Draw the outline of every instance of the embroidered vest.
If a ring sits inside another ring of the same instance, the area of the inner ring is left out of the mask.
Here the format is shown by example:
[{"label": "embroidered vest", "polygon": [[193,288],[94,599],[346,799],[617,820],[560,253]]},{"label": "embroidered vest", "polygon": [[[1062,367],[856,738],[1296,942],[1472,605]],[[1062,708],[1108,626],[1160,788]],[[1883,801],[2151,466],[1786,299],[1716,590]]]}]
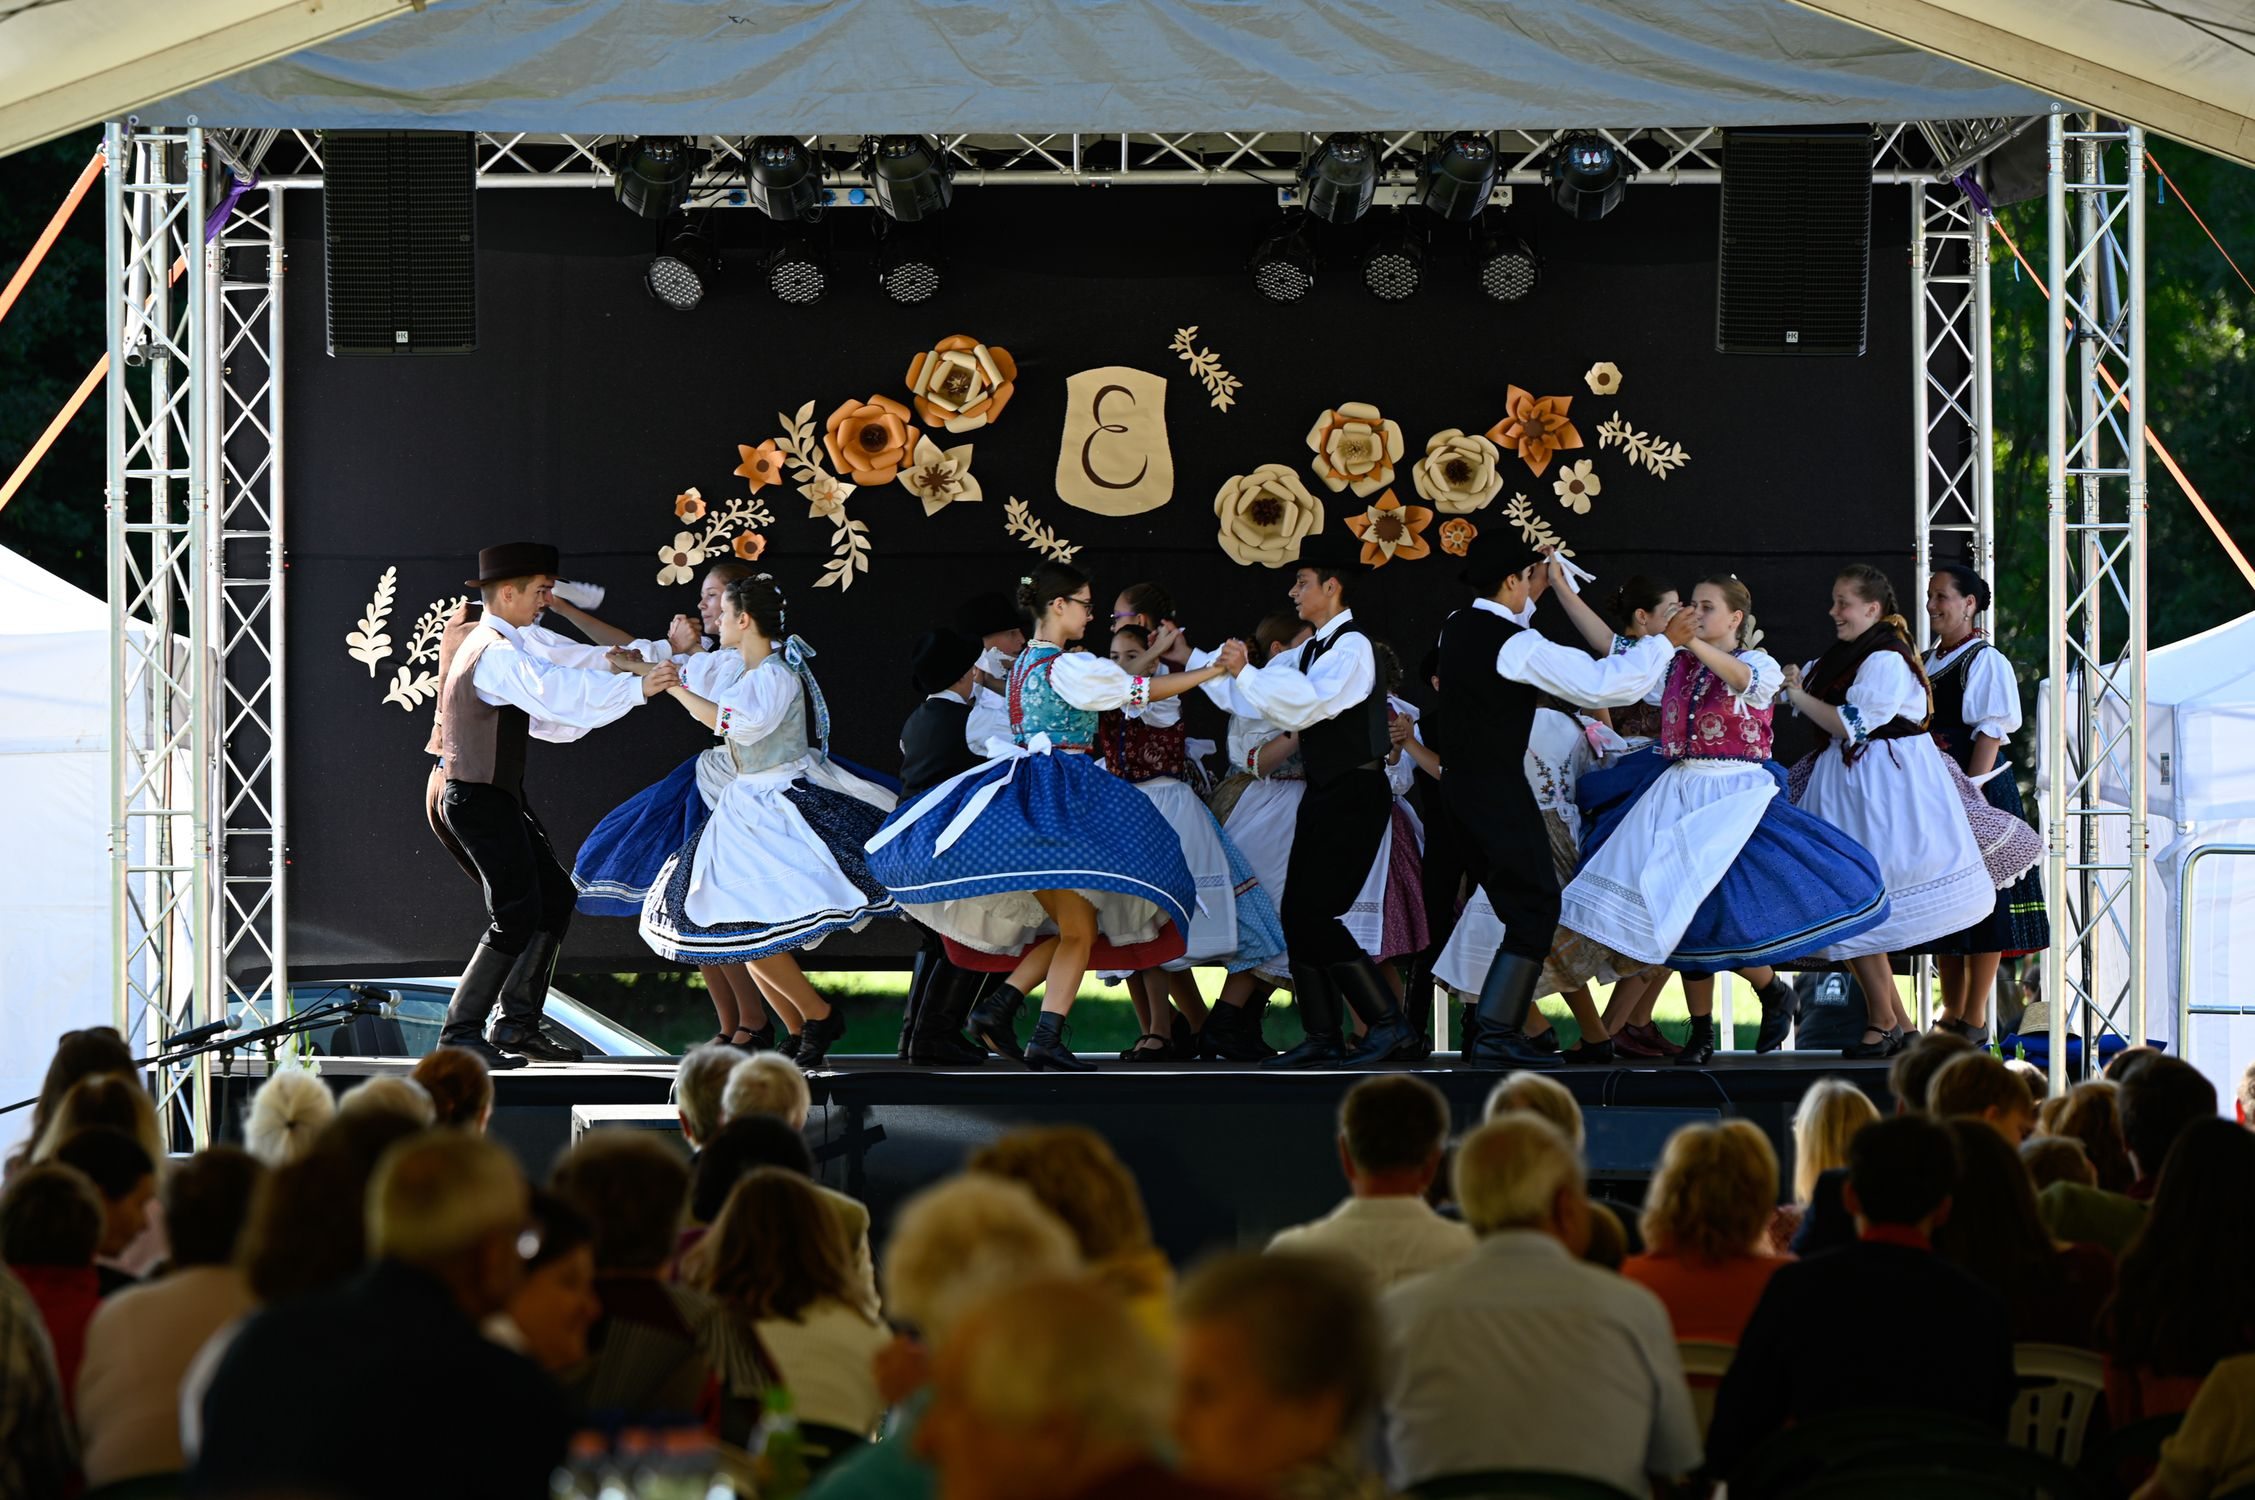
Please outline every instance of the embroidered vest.
[{"label": "embroidered vest", "polygon": [[[795,682],[796,691],[782,719],[771,732],[756,741],[745,743],[731,738],[723,739],[739,776],[752,774],[796,761],[807,755],[812,747],[809,736],[806,706],[807,692],[804,682]],[[772,670],[791,674],[792,670],[778,654],[766,658],[753,672]],[[745,673],[747,681],[753,673]]]},{"label": "embroidered vest", "polygon": [[1118,710],[1103,712],[1098,719],[1098,742],[1107,768],[1130,783],[1138,783],[1162,777],[1184,778],[1188,771],[1186,732],[1180,725],[1167,728],[1153,727]]},{"label": "embroidered vest", "polygon": [[1679,650],[1670,666],[1659,711],[1659,752],[1667,759],[1721,759],[1763,762],[1771,757],[1773,708],[1749,709],[1735,701],[1728,686],[1688,650]]},{"label": "embroidered vest", "polygon": [[489,784],[521,801],[530,718],[523,710],[511,706],[487,704],[478,696],[474,681],[476,662],[488,648],[505,643],[494,631],[470,631],[451,660],[437,700],[438,730],[446,777],[450,781]]},{"label": "embroidered vest", "polygon": [[1038,734],[1047,734],[1054,746],[1093,752],[1097,747],[1097,713],[1072,706],[1055,691],[1050,674],[1063,648],[1046,642],[1032,641],[1021,652],[1008,678],[1008,698],[1012,741],[1023,746]]},{"label": "embroidered vest", "polygon": [[1541,695],[1535,687],[1503,677],[1497,670],[1497,658],[1504,644],[1520,633],[1522,627],[1491,611],[1467,607],[1450,616],[1443,626],[1439,643],[1440,705],[1447,731],[1446,743],[1434,746],[1444,766],[1443,786],[1475,780],[1490,785],[1524,782],[1522,749],[1528,743]]}]

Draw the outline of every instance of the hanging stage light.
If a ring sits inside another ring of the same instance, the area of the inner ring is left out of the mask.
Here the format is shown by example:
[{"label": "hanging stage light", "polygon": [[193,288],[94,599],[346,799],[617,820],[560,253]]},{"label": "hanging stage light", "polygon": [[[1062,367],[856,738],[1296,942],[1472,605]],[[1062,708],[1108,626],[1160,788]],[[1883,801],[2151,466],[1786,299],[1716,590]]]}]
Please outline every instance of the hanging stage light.
[{"label": "hanging stage light", "polygon": [[786,222],[815,216],[821,193],[821,163],[802,141],[787,136],[765,136],[755,139],[748,152],[748,190],[754,205],[773,220]]},{"label": "hanging stage light", "polygon": [[862,147],[860,164],[878,206],[891,218],[903,223],[920,221],[945,209],[952,199],[952,181],[945,159],[928,138],[911,134],[867,138]]},{"label": "hanging stage light", "polygon": [[1307,238],[1305,214],[1287,214],[1259,245],[1250,261],[1256,287],[1265,297],[1278,302],[1297,302],[1313,288],[1317,261]]},{"label": "hanging stage light", "polygon": [[1443,222],[1468,223],[1476,219],[1488,203],[1497,181],[1499,163],[1492,140],[1484,134],[1460,132],[1447,136],[1427,154],[1421,172],[1420,203]]},{"label": "hanging stage light", "polygon": [[1309,213],[1334,225],[1352,223],[1368,210],[1374,198],[1378,178],[1377,151],[1368,137],[1354,132],[1330,135],[1303,164],[1299,173],[1299,194]]},{"label": "hanging stage light", "polygon": [[695,173],[706,156],[689,138],[650,136],[629,139],[605,149],[604,158],[614,176],[614,192],[619,203],[641,217],[660,221],[679,209],[687,200]]},{"label": "hanging stage light", "polygon": [[696,308],[710,287],[718,262],[706,232],[710,221],[687,224],[664,241],[661,249],[652,259],[645,273],[645,287],[653,299],[671,310],[686,312]]},{"label": "hanging stage light", "polygon": [[1540,271],[1539,262],[1525,240],[1513,234],[1498,221],[1483,227],[1474,240],[1474,264],[1482,291],[1495,300],[1511,302],[1528,296],[1538,283]]},{"label": "hanging stage light", "polygon": [[886,219],[876,219],[880,240],[876,258],[879,287],[893,301],[904,304],[922,303],[936,296],[941,287],[944,259],[936,229],[913,233]]},{"label": "hanging stage light", "polygon": [[1370,292],[1381,300],[1398,301],[1412,296],[1419,290],[1426,251],[1425,238],[1406,213],[1396,213],[1393,223],[1364,251],[1361,264],[1364,281]]},{"label": "hanging stage light", "polygon": [[1615,146],[1601,136],[1586,133],[1564,136],[1554,147],[1545,169],[1555,204],[1578,220],[1595,221],[1610,213],[1621,202],[1631,167]]},{"label": "hanging stage light", "polygon": [[820,250],[804,238],[792,237],[776,247],[765,259],[765,272],[770,290],[779,301],[793,305],[810,305],[820,302],[827,293],[829,272],[827,259]]}]

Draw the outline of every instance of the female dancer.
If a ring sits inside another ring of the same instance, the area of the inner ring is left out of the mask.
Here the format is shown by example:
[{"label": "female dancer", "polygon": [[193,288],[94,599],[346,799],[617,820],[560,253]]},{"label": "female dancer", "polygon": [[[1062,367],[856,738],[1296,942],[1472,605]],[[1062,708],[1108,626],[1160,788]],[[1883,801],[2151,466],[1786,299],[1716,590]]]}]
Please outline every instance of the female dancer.
[{"label": "female dancer", "polygon": [[1830,612],[1838,642],[1813,664],[1783,670],[1786,696],[1830,741],[1794,766],[1794,801],[1804,810],[1840,829],[1878,860],[1892,908],[1886,921],[1846,941],[1825,945],[1814,956],[1846,960],[1866,998],[1868,1027],[1843,1054],[1853,1058],[1881,1058],[1908,1046],[1910,1019],[1895,989],[1890,953],[1942,938],[1989,914],[1996,892],[1951,777],[1951,766],[1930,735],[1931,692],[1885,574],[1868,564],[1852,564],[1835,577]]},{"label": "female dancer", "polygon": [[[1936,645],[1924,662],[1934,694],[1933,734],[1937,743],[1980,788],[1988,804],[2017,820],[2025,820],[2019,790],[2010,765],[1999,765],[2003,743],[2022,724],[2021,705],[2013,668],[1976,621],[1990,607],[1990,587],[1974,570],[1961,564],[1939,565],[1928,583],[1927,611]],[[2050,945],[2050,928],[2040,877],[2033,869],[1998,893],[1988,917],[1928,947],[1938,958],[1943,992],[1935,1025],[1982,1045],[1987,1041],[1990,996],[2001,958],[2042,951]]]},{"label": "female dancer", "polygon": [[[1043,563],[1020,593],[1020,604],[1036,618],[1035,634],[1009,673],[1007,697],[1016,752],[950,779],[902,809],[869,843],[870,868],[919,920],[941,932],[959,964],[990,969],[1012,964],[1009,980],[972,1010],[973,1037],[1038,1069],[1091,1070],[1067,1045],[1063,1021],[1090,965],[1127,970],[1151,968],[1183,953],[1196,891],[1179,839],[1150,800],[1093,762],[1098,713],[1173,697],[1216,678],[1244,652],[1235,641],[1207,668],[1152,678],[1130,675],[1106,657],[1068,650],[1095,618],[1090,579],[1067,564]],[[1029,989],[1046,974],[1042,1010],[1030,1042],[1020,1047],[1014,1025]]]},{"label": "female dancer", "polygon": [[1850,838],[1779,797],[1784,777],[1770,762],[1772,706],[1783,675],[1773,657],[1744,643],[1752,624],[1750,591],[1732,574],[1700,581],[1693,593],[1697,632],[1676,655],[1659,691],[1661,775],[1586,859],[1562,897],[1561,924],[1638,961],[1666,964],[1682,974],[1692,1023],[1677,1064],[1704,1065],[1714,1054],[1713,975],[1730,968],[1746,972],[1763,999],[1765,1039],[1780,1045],[1791,998],[1768,964],[1867,932],[1883,923],[1889,906],[1878,864]]},{"label": "female dancer", "polygon": [[812,1070],[845,1029],[842,1020],[804,977],[791,953],[817,944],[828,934],[898,912],[895,902],[868,868],[862,848],[895,802],[891,794],[830,764],[827,707],[808,665],[813,650],[788,632],[784,597],[772,578],[763,574],[728,584],[721,644],[740,653],[746,670],[717,700],[677,687],[672,696],[724,740],[736,773],[717,799],[711,818],[667,861],[641,908],[641,935],[660,956],[705,967],[744,962],[777,1000],[785,1019],[802,1018],[797,1063]]}]

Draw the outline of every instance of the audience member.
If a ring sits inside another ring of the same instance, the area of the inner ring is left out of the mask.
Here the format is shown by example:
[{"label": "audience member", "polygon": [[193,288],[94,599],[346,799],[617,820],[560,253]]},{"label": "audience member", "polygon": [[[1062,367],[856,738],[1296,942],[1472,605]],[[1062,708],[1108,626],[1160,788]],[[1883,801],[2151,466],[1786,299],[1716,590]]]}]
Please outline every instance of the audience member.
[{"label": "audience member", "polygon": [[152,1099],[134,1076],[117,1074],[99,1074],[82,1079],[67,1091],[33,1159],[52,1160],[67,1142],[88,1130],[110,1130],[137,1144],[152,1163],[164,1161],[166,1154]]},{"label": "audience member", "polygon": [[1515,1111],[1531,1112],[1549,1121],[1558,1128],[1578,1157],[1585,1149],[1586,1129],[1580,1106],[1566,1087],[1554,1078],[1536,1071],[1519,1071],[1508,1074],[1492,1088],[1486,1099],[1482,1116],[1484,1121],[1493,1121]]},{"label": "audience member", "polygon": [[2098,1349],[2096,1314],[2113,1292],[2115,1267],[2113,1255],[2095,1245],[2060,1245],[2043,1224],[2030,1176],[2019,1155],[1988,1122],[1968,1115],[1946,1121],[1958,1148],[1959,1174],[1948,1219],[1934,1232],[1934,1250],[1981,1283],[2008,1307],[2014,1340]]},{"label": "audience member", "polygon": [[882,1321],[863,1307],[853,1252],[835,1215],[803,1174],[761,1166],[737,1182],[711,1232],[684,1261],[684,1278],[716,1299],[767,1355],[775,1374],[789,1391],[802,1435],[827,1459],[858,1446],[872,1434],[887,1404],[875,1381],[874,1360],[891,1338]]},{"label": "audience member", "polygon": [[2255,1353],[2222,1359],[2212,1369],[2186,1413],[2182,1426],[2161,1444],[2158,1469],[2152,1480],[2139,1490],[2133,1500],[2209,1500],[2213,1497],[2243,1495],[2255,1484]]},{"label": "audience member", "polygon": [[989,1297],[968,1311],[936,1353],[931,1404],[917,1435],[916,1448],[934,1465],[945,1500],[1221,1500],[1241,1494],[1171,1473],[1158,1461],[1170,1418],[1167,1361],[1141,1319],[1109,1287],[1080,1280],[1050,1280]]},{"label": "audience member", "polygon": [[486,1321],[484,1331],[495,1341],[522,1354],[554,1376],[578,1366],[588,1355],[588,1333],[602,1311],[594,1293],[595,1267],[591,1227],[583,1216],[553,1193],[535,1188],[529,1196],[531,1231],[538,1236],[538,1248],[524,1261],[524,1277],[503,1310]]},{"label": "audience member", "polygon": [[2147,1049],[2126,1049],[2136,1057],[2115,1076],[2114,1090],[2133,1181],[2121,1194],[2069,1184],[2053,1184],[2038,1199],[2053,1236],[2070,1242],[2099,1244],[2122,1258],[2141,1230],[2161,1165],[2180,1135],[2192,1124],[2217,1117],[2217,1098],[2213,1085],[2188,1063]]},{"label": "audience member", "polygon": [[489,1122],[495,1096],[490,1071],[482,1056],[464,1047],[439,1046],[424,1056],[411,1071],[410,1080],[422,1087],[432,1103],[438,1125],[484,1132]]},{"label": "audience member", "polygon": [[[449,1130],[421,1135],[386,1154],[367,1191],[370,1267],[344,1284],[252,1315],[232,1341],[205,1400],[203,1441],[193,1474],[198,1492],[225,1494],[313,1493],[348,1500],[395,1500],[399,1496],[524,1496],[544,1494],[570,1431],[569,1411],[550,1380],[528,1361],[482,1336],[481,1322],[506,1306],[522,1275],[519,1241],[527,1225],[527,1187],[508,1153],[482,1137]],[[407,1400],[458,1435],[438,1452],[428,1441],[341,1441],[336,1422],[310,1419],[298,1404],[277,1418],[276,1397],[357,1393],[376,1400]]]},{"label": "audience member", "polygon": [[65,1412],[70,1414],[84,1351],[86,1330],[100,1300],[94,1257],[103,1232],[104,1204],[92,1181],[68,1163],[48,1161],[20,1169],[0,1197],[0,1257],[37,1307],[48,1337]]},{"label": "audience member", "polygon": [[1888,1077],[1890,1091],[1894,1097],[1894,1112],[1900,1114],[1928,1113],[1931,1082],[1946,1064],[1976,1049],[1967,1038],[1954,1032],[1931,1030],[1916,1036],[1890,1065]]},{"label": "audience member", "polygon": [[1165,1344],[1171,1328],[1172,1271],[1153,1243],[1140,1191],[1133,1177],[1101,1137],[1083,1126],[1052,1126],[1013,1130],[973,1153],[967,1168],[1021,1182],[1074,1233],[1089,1273],[1118,1291],[1154,1338]]},{"label": "audience member", "polygon": [[[1706,1445],[1709,1475],[1725,1480],[1764,1438],[1788,1425],[1838,1411],[1889,1408],[1925,1409],[1973,1419],[2002,1433],[2017,1391],[2010,1324],[2002,1306],[1986,1287],[1930,1250],[1933,1231],[1950,1216],[1959,1165],[1951,1132],[1922,1114],[1905,1114],[1869,1125],[1853,1138],[1844,1200],[1858,1227],[1859,1242],[1779,1268],[1757,1306],[1719,1389]],[[1858,1341],[1852,1357],[1842,1357],[1841,1319],[1865,1308],[1885,1319],[1881,1336]]]},{"label": "audience member", "polygon": [[370,1077],[344,1092],[338,1102],[339,1113],[348,1116],[366,1111],[389,1112],[413,1121],[419,1127],[428,1128],[438,1123],[437,1110],[433,1099],[421,1084],[406,1076],[384,1074]]},{"label": "audience member", "polygon": [[2076,1085],[2063,1096],[2052,1134],[2076,1140],[2083,1147],[2096,1175],[2095,1186],[2111,1193],[2126,1194],[2135,1179],[2122,1126],[2118,1092],[2114,1083],[2087,1082]]},{"label": "audience member", "polygon": [[67,1093],[82,1079],[107,1073],[130,1078],[135,1069],[131,1050],[113,1027],[104,1026],[64,1032],[45,1074],[30,1119],[27,1138],[9,1160],[10,1171],[28,1161],[42,1159],[40,1147],[51,1144],[47,1138]]},{"label": "audience member", "polygon": [[2039,1194],[2054,1182],[2072,1182],[2087,1186],[2096,1186],[2097,1173],[2082,1142],[2072,1136],[2038,1135],[2022,1145],[2021,1156],[2034,1188]]},{"label": "audience member", "polygon": [[266,1167],[248,1152],[216,1145],[172,1167],[161,1190],[171,1254],[165,1274],[103,1300],[88,1327],[75,1407],[86,1481],[93,1487],[183,1469],[178,1393],[189,1365],[214,1332],[248,1313],[254,1306],[247,1281],[233,1261]]},{"label": "audience member", "polygon": [[2063,1094],[2055,1096],[2049,1096],[2039,1101],[2037,1113],[2037,1133],[2039,1137],[2058,1134],[2060,1118],[2068,1101],[2068,1095]]},{"label": "audience member", "polygon": [[811,1092],[805,1073],[780,1053],[762,1052],[740,1059],[729,1074],[721,1098],[720,1119],[725,1122],[760,1114],[778,1118],[795,1130],[804,1130],[811,1108]]},{"label": "audience member", "polygon": [[1776,1209],[1767,1234],[1772,1252],[1783,1256],[1792,1246],[1822,1190],[1837,1211],[1840,1183],[1844,1178],[1850,1141],[1858,1131],[1881,1116],[1869,1097],[1847,1080],[1829,1077],[1820,1079],[1803,1094],[1793,1121],[1794,1163],[1793,1201]]},{"label": "audience member", "polygon": [[2251,1062],[2242,1073],[2235,1094],[2235,1113],[2238,1123],[2255,1129],[2255,1062]]},{"label": "audience member", "polygon": [[[2184,1129],[2167,1158],[2145,1224],[2121,1260],[2116,1295],[2104,1314],[2109,1415],[2118,1424],[2186,1409],[2203,1379],[2219,1360],[2255,1351],[2255,1226],[2249,1219],[2255,1200],[2255,1137],[2232,1122],[2210,1117]],[[2136,1082],[2173,1058],[2151,1060],[2122,1082],[2126,1094]],[[2131,1149],[2143,1166],[2145,1157],[2134,1134]]]},{"label": "audience member", "polygon": [[2032,1108],[2040,1111],[2042,1105],[2050,1097],[2048,1079],[2043,1069],[2024,1058],[2005,1059],[2005,1067],[2021,1082],[2029,1097]]},{"label": "audience member", "polygon": [[690,1224],[683,1232],[680,1248],[684,1252],[693,1246],[716,1220],[737,1182],[757,1167],[778,1167],[812,1180],[814,1160],[802,1134],[772,1116],[755,1115],[731,1121],[718,1129],[691,1162]]},{"label": "audience member", "polygon": [[[1383,1404],[1391,1481],[1403,1488],[1448,1474],[1510,1467],[1580,1475],[1635,1494],[1688,1473],[1699,1460],[1699,1435],[1667,1311],[1647,1289],[1581,1262],[1590,1216],[1579,1158],[1565,1134],[1540,1114],[1513,1110],[1489,1121],[1459,1144],[1452,1172],[1457,1203],[1480,1242],[1467,1260],[1400,1284],[1381,1297],[1381,1324],[1387,1352]],[[1591,1411],[1604,1411],[1603,1438],[1593,1442]]]},{"label": "audience member", "polygon": [[1366,1266],[1330,1251],[1277,1251],[1264,1256],[1227,1255],[1205,1262],[1186,1279],[1178,1296],[1174,1438],[1184,1472],[1199,1480],[1293,1500],[1379,1500],[1386,1492],[1365,1458],[1365,1437],[1376,1402],[1382,1345],[1372,1285]]},{"label": "audience member", "polygon": [[2125,1047],[2104,1065],[2101,1075],[2104,1081],[2118,1083],[2150,1060],[2164,1055],[2159,1048],[2144,1044]]},{"label": "audience member", "polygon": [[36,1301],[13,1274],[0,1266],[0,1495],[31,1497],[63,1495],[76,1483],[78,1464],[71,1424],[66,1413],[52,1346]]},{"label": "audience member", "polygon": [[1698,1340],[1736,1344],[1770,1277],[1785,1262],[1767,1252],[1767,1227],[1776,1206],[1779,1173],[1775,1152],[1760,1128],[1742,1119],[1711,1125],[1691,1125],[1671,1136],[1647,1192],[1640,1226],[1647,1251],[1624,1262],[1623,1274],[1661,1298],[1678,1341]]},{"label": "audience member", "polygon": [[313,1149],[300,1159],[271,1171],[253,1198],[251,1213],[238,1254],[254,1297],[262,1304],[280,1303],[340,1283],[360,1271],[366,1263],[365,1202],[369,1181],[383,1152],[420,1131],[411,1120],[384,1110],[364,1110],[353,1116],[338,1118],[316,1138]]},{"label": "audience member", "polygon": [[1975,1049],[1951,1058],[1935,1073],[1928,1086],[1928,1114],[1938,1119],[1972,1118],[1993,1129],[2014,1151],[2035,1132],[2037,1107],[2023,1083],[1994,1054]]},{"label": "audience member", "polygon": [[1471,1230],[1434,1212],[1425,1199],[1442,1163],[1449,1130],[1448,1100],[1432,1084],[1410,1074],[1382,1074],[1359,1081],[1346,1093],[1339,1112],[1338,1151],[1351,1195],[1323,1219],[1278,1232],[1268,1248],[1339,1255],[1366,1271],[1372,1289],[1383,1290],[1406,1278],[1465,1258],[1475,1243]]},{"label": "audience member", "polygon": [[271,1074],[252,1096],[244,1128],[246,1149],[268,1165],[278,1167],[297,1160],[312,1150],[316,1138],[336,1115],[336,1098],[324,1080],[306,1069],[288,1068]]},{"label": "audience member", "polygon": [[680,1129],[693,1154],[702,1149],[722,1123],[722,1097],[730,1075],[745,1054],[726,1044],[708,1043],[689,1049],[676,1070],[673,1093]]},{"label": "audience member", "polygon": [[58,1146],[51,1159],[77,1169],[93,1183],[103,1202],[104,1218],[96,1260],[97,1277],[102,1297],[138,1283],[138,1277],[127,1268],[126,1253],[149,1232],[156,1195],[155,1161],[130,1134],[104,1126],[78,1130]]}]

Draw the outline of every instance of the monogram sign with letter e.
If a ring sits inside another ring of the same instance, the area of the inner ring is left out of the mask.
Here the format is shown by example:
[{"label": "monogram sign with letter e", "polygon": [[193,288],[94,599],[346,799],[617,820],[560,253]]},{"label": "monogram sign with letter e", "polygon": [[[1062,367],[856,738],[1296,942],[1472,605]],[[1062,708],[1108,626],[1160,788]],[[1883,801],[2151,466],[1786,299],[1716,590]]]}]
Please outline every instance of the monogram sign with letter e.
[{"label": "monogram sign with letter e", "polygon": [[1165,423],[1165,378],[1129,367],[1110,366],[1072,375],[1066,383],[1066,418],[1055,480],[1058,497],[1070,505],[1103,515],[1124,516],[1150,511],[1171,500],[1175,473]]}]

